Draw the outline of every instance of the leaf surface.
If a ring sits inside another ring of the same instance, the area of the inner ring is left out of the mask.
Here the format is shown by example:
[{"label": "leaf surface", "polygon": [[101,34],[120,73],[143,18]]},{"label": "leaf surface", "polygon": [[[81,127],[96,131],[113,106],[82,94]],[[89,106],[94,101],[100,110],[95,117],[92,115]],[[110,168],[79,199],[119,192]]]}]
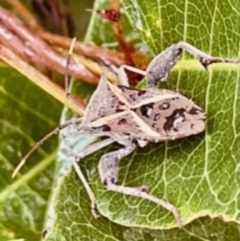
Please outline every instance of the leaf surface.
[{"label": "leaf surface", "polygon": [[[13,168],[34,143],[50,130],[57,125],[61,110],[61,105],[37,88],[16,72],[9,68],[1,67],[0,92],[1,121],[0,150],[0,185],[0,207],[1,213],[0,240],[10,240],[14,237],[40,241],[41,231],[46,228],[46,241],[79,240],[125,240],[129,241],[142,240],[201,240],[236,241],[240,240],[239,227],[239,159],[239,107],[239,67],[223,64],[210,67],[208,71],[204,70],[197,61],[184,54],[183,59],[177,66],[166,83],[159,87],[173,89],[192,99],[207,112],[208,120],[205,133],[169,143],[150,144],[145,148],[137,148],[135,152],[121,161],[118,183],[127,186],[135,186],[146,185],[151,193],[172,203],[177,207],[186,226],[182,229],[174,228],[177,224],[170,213],[148,201],[107,191],[100,182],[97,170],[97,164],[102,154],[120,148],[117,144],[90,155],[80,162],[80,166],[88,180],[96,196],[100,218],[94,219],[90,211],[90,201],[82,184],[72,169],[62,177],[57,179],[57,183],[53,183],[53,175],[57,176],[53,166],[55,160],[56,138],[50,140],[31,157],[18,179],[12,180],[10,176]],[[172,43],[184,40],[213,55],[235,57],[240,55],[239,13],[237,0],[219,1],[140,1],[123,0],[123,6],[130,24],[124,23],[125,34],[129,39],[133,34],[138,34],[141,40],[152,54],[157,54]],[[115,44],[109,24],[94,17],[86,39],[99,43]],[[62,170],[63,162],[69,166],[71,160],[64,149],[59,149],[57,161],[58,170]],[[90,93],[78,83],[74,88],[80,95]],[[96,8],[101,8],[107,2],[97,1]],[[62,119],[66,119],[70,114],[65,110],[62,115]],[[80,141],[78,136],[69,141]],[[87,137],[81,137],[81,140],[87,142]]]},{"label": "leaf surface", "polygon": [[[122,225],[111,230],[121,230],[125,234],[130,234],[116,240],[145,240],[160,239],[171,240],[177,236],[179,241],[194,238],[198,240],[215,238],[219,240],[239,240],[239,233],[237,227],[239,220],[239,179],[237,172],[239,165],[239,126],[238,122],[239,114],[239,66],[228,64],[222,64],[211,66],[206,72],[197,61],[184,54],[182,60],[175,68],[167,82],[161,88],[173,89],[190,98],[205,109],[208,119],[205,133],[180,140],[166,143],[152,144],[145,148],[139,148],[131,155],[121,160],[118,184],[126,186],[137,186],[146,185],[151,193],[172,203],[177,207],[186,226],[185,230],[171,229],[176,226],[175,220],[169,212],[148,201],[107,191],[100,182],[97,171],[98,161],[103,154],[119,147],[118,145],[103,150],[81,160],[80,166],[87,177],[95,193],[99,212],[110,221],[101,218],[92,222],[87,231],[95,237],[93,229],[94,223],[98,221],[99,229],[106,225]],[[234,6],[234,1],[218,2],[209,1],[204,4],[193,1],[183,1],[178,4],[174,1],[136,1],[124,0],[123,6],[132,27],[152,53],[156,54],[171,44],[183,40],[188,42],[202,50],[217,56],[234,57],[239,55],[239,42],[238,21],[239,13]],[[97,41],[97,36],[101,36],[105,43],[112,40],[108,38],[108,32],[103,36],[104,25],[98,28],[100,20],[92,23],[93,32],[87,36]],[[66,191],[68,198],[74,198],[73,203],[83,208],[81,191],[71,191],[76,189],[72,186]],[[86,213],[71,220],[77,222],[80,231],[74,233],[76,237],[86,232],[81,220]],[[56,205],[57,218],[59,210],[72,210],[72,204],[65,205],[63,200]],[[48,240],[54,240],[55,233],[65,233],[66,229],[62,225],[52,230]],[[68,186],[70,182],[67,175],[61,186]],[[63,190],[59,190],[57,197],[63,196]],[[231,229],[233,236],[228,235]],[[105,233],[106,240],[109,233]]]}]

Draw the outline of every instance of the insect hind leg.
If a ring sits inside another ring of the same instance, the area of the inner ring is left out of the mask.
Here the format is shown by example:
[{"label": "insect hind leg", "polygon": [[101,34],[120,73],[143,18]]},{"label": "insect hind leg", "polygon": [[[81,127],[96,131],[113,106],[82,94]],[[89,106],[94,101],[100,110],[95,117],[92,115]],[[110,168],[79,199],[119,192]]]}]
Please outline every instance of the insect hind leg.
[{"label": "insect hind leg", "polygon": [[108,190],[120,193],[127,195],[130,195],[140,197],[146,199],[155,203],[164,208],[173,214],[174,217],[180,228],[182,226],[181,219],[179,214],[175,206],[166,201],[159,198],[151,194],[147,191],[146,187],[142,186],[138,187],[128,187],[115,184],[117,180],[118,173],[118,169],[119,161],[124,157],[131,153],[135,148],[135,144],[128,144],[123,148],[119,150],[108,153],[102,156],[99,162],[98,168],[100,177],[102,182],[106,187]]},{"label": "insect hind leg", "polygon": [[200,50],[194,46],[184,41],[180,41],[179,43],[173,44],[169,47],[164,50],[159,54],[155,57],[153,59],[149,64],[146,70],[146,79],[148,88],[156,88],[159,81],[163,81],[167,79],[170,71],[176,63],[183,50],[187,51],[190,54],[196,58],[206,69],[210,65],[214,63],[240,63],[240,58],[232,59],[228,58],[216,57],[210,55]]}]

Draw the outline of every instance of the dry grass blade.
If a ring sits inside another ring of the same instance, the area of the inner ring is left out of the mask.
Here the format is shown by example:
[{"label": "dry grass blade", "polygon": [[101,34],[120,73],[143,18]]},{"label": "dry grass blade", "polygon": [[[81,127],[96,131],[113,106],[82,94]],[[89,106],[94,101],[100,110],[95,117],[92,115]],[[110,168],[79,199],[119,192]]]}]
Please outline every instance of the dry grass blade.
[{"label": "dry grass blade", "polygon": [[31,66],[16,55],[10,50],[4,46],[0,44],[0,58],[16,69],[28,78],[45,91],[51,95],[65,105],[77,113],[81,115],[83,112],[85,106],[85,102],[79,98],[75,97],[76,99],[82,107],[82,111],[78,106],[78,108],[72,103],[68,100],[63,89],[54,83],[48,78],[40,72]]}]

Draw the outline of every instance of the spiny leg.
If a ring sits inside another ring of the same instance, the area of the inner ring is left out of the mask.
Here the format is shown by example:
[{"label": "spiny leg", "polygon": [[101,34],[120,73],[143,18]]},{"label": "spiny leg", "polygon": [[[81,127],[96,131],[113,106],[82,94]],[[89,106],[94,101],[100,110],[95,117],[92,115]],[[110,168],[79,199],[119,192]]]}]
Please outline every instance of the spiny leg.
[{"label": "spiny leg", "polygon": [[168,77],[170,71],[176,63],[183,50],[187,51],[189,53],[197,59],[198,59],[201,64],[206,68],[210,65],[214,63],[240,63],[240,58],[231,59],[231,58],[216,57],[209,55],[190,44],[181,40],[180,42],[172,45],[164,50],[152,59],[147,68],[146,71],[141,70],[131,66],[125,65],[120,66],[118,70],[118,74],[121,84],[125,86],[129,86],[128,78],[125,70],[127,70],[146,76],[147,86],[149,88],[156,88],[159,81],[165,81]]},{"label": "spiny leg", "polygon": [[138,187],[128,187],[117,185],[115,184],[116,180],[117,182],[119,161],[124,157],[130,154],[135,148],[135,144],[129,144],[131,145],[126,145],[126,147],[122,149],[108,153],[102,156],[99,162],[98,169],[100,177],[102,182],[106,187],[107,189],[112,191],[117,192],[128,195],[131,195],[143,198],[151,201],[154,202],[160,206],[164,208],[173,214],[174,217],[180,228],[182,225],[180,215],[175,207],[171,204],[151,194],[147,191],[146,187],[142,186]]},{"label": "spiny leg", "polygon": [[176,44],[178,48],[182,48],[181,49],[186,51],[199,60],[200,63],[206,68],[210,65],[214,63],[236,63],[234,64],[240,63],[240,57],[236,58],[227,58],[215,56],[212,56],[200,50],[194,46],[186,42],[182,41],[181,41]]},{"label": "spiny leg", "polygon": [[78,118],[76,119],[72,119],[60,125],[54,129],[46,135],[32,147],[28,153],[23,157],[18,165],[14,170],[12,174],[12,178],[14,178],[17,174],[21,168],[25,163],[26,161],[33,152],[47,140],[52,136],[56,134],[61,130],[69,126],[74,124],[78,124],[82,122],[82,118]]},{"label": "spiny leg", "polygon": [[240,63],[240,58],[232,59],[219,57],[215,57],[205,53],[187,42],[181,41],[177,43],[172,45],[164,50],[151,61],[146,70],[146,79],[148,87],[149,88],[156,88],[159,81],[167,80],[166,79],[170,71],[172,68],[176,63],[179,57],[183,50],[187,51],[189,53],[197,59],[198,59],[201,64],[206,68],[210,65],[214,63]]}]

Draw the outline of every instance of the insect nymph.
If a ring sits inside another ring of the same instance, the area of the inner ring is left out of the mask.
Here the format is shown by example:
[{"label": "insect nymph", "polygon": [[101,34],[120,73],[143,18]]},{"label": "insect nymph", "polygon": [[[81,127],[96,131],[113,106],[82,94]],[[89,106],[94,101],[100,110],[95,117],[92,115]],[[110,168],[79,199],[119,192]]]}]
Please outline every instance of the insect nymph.
[{"label": "insect nymph", "polygon": [[[109,190],[129,195],[138,196],[154,202],[171,212],[174,216],[179,226],[181,226],[181,220],[176,208],[172,204],[149,193],[144,186],[136,187],[128,187],[117,185],[118,167],[120,160],[134,151],[137,146],[144,147],[149,142],[163,142],[178,139],[197,134],[204,131],[206,116],[203,110],[191,100],[184,96],[176,92],[164,89],[157,89],[157,84],[159,80],[166,79],[171,69],[177,61],[183,49],[187,51],[199,60],[201,64],[205,67],[213,63],[226,62],[239,63],[239,59],[225,59],[208,55],[189,44],[185,42],[180,42],[170,46],[154,58],[150,63],[145,71],[140,70],[127,66],[120,67],[119,72],[120,79],[123,85],[117,86],[112,84],[102,75],[98,86],[91,98],[86,109],[84,117],[76,120],[70,121],[57,128],[59,130],[74,123],[78,124],[77,134],[80,136],[89,135],[95,135],[101,137],[109,137],[86,147],[80,154],[76,156],[76,160],[101,148],[114,142],[121,144],[123,148],[103,155],[99,160],[98,169],[101,181],[106,187]],[[147,87],[144,91],[128,87],[128,83],[125,75],[124,68],[137,72],[146,76]],[[96,206],[94,195],[75,162],[72,163],[74,167],[87,190],[92,202],[92,207]],[[36,147],[36,146],[22,159],[25,160]],[[46,140],[46,137],[41,142]]]}]

